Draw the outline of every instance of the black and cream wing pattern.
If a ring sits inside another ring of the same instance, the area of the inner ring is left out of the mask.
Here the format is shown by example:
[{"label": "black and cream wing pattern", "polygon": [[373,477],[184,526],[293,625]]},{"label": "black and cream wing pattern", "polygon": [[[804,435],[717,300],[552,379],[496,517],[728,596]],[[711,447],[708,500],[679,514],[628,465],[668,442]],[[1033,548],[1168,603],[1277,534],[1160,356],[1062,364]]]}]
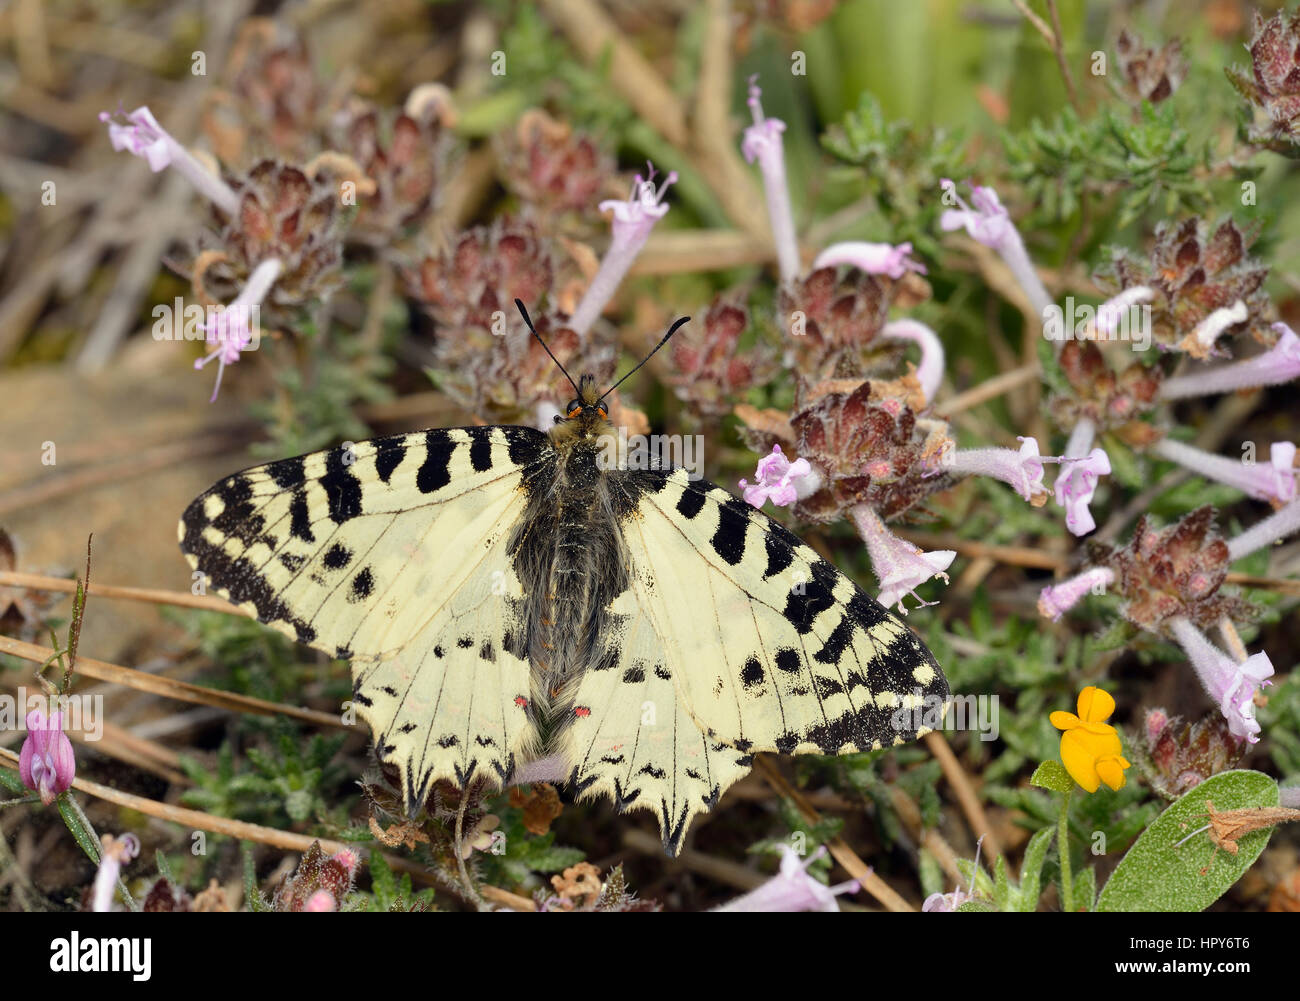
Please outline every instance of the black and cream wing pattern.
[{"label": "black and cream wing pattern", "polygon": [[410,813],[418,812],[435,779],[505,785],[518,765],[559,754],[576,793],[609,796],[620,809],[650,809],[659,819],[666,850],[676,853],[694,816],[711,809],[725,789],[747,773],[755,751],[834,754],[892,746],[923,733],[913,709],[947,703],[948,687],[934,659],[912,632],[784,527],[716,485],[689,479],[685,471],[610,469],[593,441],[524,427],[496,426],[432,430],[383,438],[264,465],[227,477],[191,503],[179,525],[181,549],[218,593],[298,641],[352,662],[356,709],[371,728],[378,758],[398,769]]}]

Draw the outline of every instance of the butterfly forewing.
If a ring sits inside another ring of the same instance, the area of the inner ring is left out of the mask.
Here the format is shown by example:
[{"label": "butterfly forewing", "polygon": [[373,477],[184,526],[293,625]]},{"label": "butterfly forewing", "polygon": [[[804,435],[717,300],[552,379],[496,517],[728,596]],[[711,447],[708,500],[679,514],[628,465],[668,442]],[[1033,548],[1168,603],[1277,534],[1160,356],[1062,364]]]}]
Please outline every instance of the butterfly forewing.
[{"label": "butterfly forewing", "polygon": [[227,478],[191,503],[179,525],[181,549],[217,592],[293,638],[338,657],[352,659],[356,707],[370,725],[381,759],[398,766],[410,806],[417,808],[431,780],[445,777],[462,783],[480,772],[503,782],[518,756],[536,748],[536,732],[528,717],[529,665],[518,635],[522,587],[508,556],[509,533],[523,514],[522,470],[548,447],[545,435],[525,427],[441,429],[378,439],[253,468]]}]

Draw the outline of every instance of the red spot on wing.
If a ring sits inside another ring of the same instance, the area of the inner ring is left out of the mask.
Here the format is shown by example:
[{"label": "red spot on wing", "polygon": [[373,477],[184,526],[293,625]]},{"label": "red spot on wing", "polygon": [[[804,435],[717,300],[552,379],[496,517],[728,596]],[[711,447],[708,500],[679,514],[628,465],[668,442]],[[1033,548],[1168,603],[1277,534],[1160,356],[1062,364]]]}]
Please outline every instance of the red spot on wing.
[{"label": "red spot on wing", "polygon": [[591,712],[588,707],[580,706],[574,707],[574,713],[576,717],[583,718],[589,717]]},{"label": "red spot on wing", "polygon": [[522,696],[518,696],[514,699],[514,703],[518,706],[523,707],[527,707],[528,701],[526,697]]}]

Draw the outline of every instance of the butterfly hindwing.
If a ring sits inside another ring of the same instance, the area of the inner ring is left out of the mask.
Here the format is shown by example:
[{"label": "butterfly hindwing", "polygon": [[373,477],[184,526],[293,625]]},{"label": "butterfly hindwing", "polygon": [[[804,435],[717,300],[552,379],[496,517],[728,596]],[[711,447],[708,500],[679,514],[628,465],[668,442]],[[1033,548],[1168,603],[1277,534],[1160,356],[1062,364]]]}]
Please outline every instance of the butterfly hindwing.
[{"label": "butterfly hindwing", "polygon": [[530,684],[526,645],[518,632],[522,587],[507,554],[510,534],[523,512],[522,472],[546,448],[546,436],[529,428],[487,427],[436,430],[382,438],[255,467],[227,478],[191,503],[179,525],[181,549],[217,592],[298,641],[351,660],[358,713],[370,724],[381,759],[399,766],[409,805],[416,807],[433,779],[446,778],[461,782],[478,773],[502,783],[518,755],[537,741],[526,710]]},{"label": "butterfly hindwing", "polygon": [[610,606],[611,633],[602,639],[606,655],[581,677],[574,700],[573,718],[564,731],[563,754],[572,767],[570,786],[580,794],[605,794],[621,809],[646,809],[657,814],[666,851],[675,856],[693,815],[710,810],[725,789],[749,772],[752,757],[705,735],[692,719],[676,689],[660,633],[637,588],[625,590]]},{"label": "butterfly hindwing", "polygon": [[914,634],[851,581],[782,526],[728,492],[679,470],[638,473],[641,500],[623,532],[641,605],[648,607],[681,700],[704,734],[747,753],[758,751],[837,754],[890,746],[921,736],[948,700],[947,684],[933,657]]}]

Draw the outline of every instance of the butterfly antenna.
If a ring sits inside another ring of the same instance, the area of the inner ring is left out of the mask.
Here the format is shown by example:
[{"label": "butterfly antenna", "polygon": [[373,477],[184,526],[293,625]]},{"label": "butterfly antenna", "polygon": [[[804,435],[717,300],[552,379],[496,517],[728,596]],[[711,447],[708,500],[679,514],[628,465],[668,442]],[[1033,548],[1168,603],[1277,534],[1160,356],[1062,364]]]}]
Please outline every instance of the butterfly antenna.
[{"label": "butterfly antenna", "polygon": [[575,393],[579,393],[578,386],[538,333],[522,301],[516,297],[514,301],[523,319],[530,331],[574,388]]},{"label": "butterfly antenna", "polygon": [[651,352],[640,362],[600,396],[601,400],[612,392],[645,364],[657,351],[661,349],[676,332],[681,327],[692,319],[688,316],[677,318],[664,336]]}]

